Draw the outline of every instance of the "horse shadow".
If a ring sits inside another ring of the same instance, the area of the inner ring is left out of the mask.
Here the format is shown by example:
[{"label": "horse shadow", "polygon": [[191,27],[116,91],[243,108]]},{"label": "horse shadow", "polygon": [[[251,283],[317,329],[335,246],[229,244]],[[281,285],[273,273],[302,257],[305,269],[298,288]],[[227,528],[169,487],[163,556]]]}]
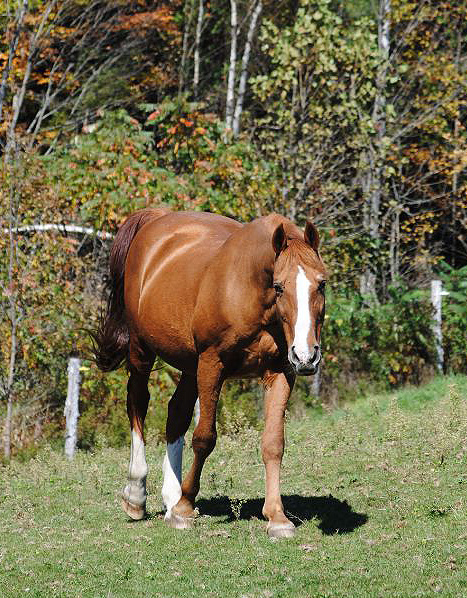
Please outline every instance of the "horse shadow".
[{"label": "horse shadow", "polygon": [[[332,496],[307,497],[294,494],[282,497],[285,513],[294,523],[297,527],[310,520],[317,518],[320,522],[318,527],[324,535],[342,534],[351,532],[363,525],[369,520],[366,514],[354,512],[349,504]],[[255,498],[238,501],[233,501],[226,496],[218,496],[208,499],[199,499],[196,504],[201,514],[217,517],[226,516],[220,523],[228,523],[237,520],[248,520],[254,518],[263,519],[262,510],[264,499]],[[234,504],[235,514],[232,508]]]}]

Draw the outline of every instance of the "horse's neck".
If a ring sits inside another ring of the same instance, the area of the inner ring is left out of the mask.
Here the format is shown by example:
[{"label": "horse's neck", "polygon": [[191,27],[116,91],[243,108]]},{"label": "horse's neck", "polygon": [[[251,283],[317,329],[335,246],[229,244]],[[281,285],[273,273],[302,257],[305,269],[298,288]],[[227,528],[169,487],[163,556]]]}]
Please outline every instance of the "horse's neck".
[{"label": "horse's neck", "polygon": [[222,260],[224,269],[223,275],[220,279],[219,300],[223,301],[225,306],[231,306],[230,317],[234,320],[242,320],[246,327],[262,327],[274,318],[275,306],[275,294],[273,288],[273,276],[275,256],[270,236],[267,231],[261,229],[252,233],[247,230],[239,231],[223,251]]},{"label": "horse's neck", "polygon": [[262,222],[254,221],[232,234],[213,257],[203,276],[198,295],[193,321],[193,331],[199,348],[216,342],[226,349],[253,338],[276,320],[275,293],[273,287],[273,278],[275,255],[272,243],[274,227],[262,226]]},{"label": "horse's neck", "polygon": [[285,226],[286,233],[289,238],[300,238],[303,234],[293,223],[284,217],[277,214],[270,214],[269,216],[260,218],[248,224],[233,234],[220,250],[230,276],[234,277],[238,282],[246,284],[251,283],[259,290],[267,290],[272,288],[275,254],[272,242],[274,232],[281,223]]},{"label": "horse's neck", "polygon": [[272,287],[272,279],[274,267],[274,253],[271,241],[267,233],[261,230],[258,235],[249,235],[246,231],[242,231],[242,235],[237,233],[235,241],[231,243],[225,255],[226,271],[228,271],[230,280],[235,280],[240,287],[247,288],[261,293]]}]

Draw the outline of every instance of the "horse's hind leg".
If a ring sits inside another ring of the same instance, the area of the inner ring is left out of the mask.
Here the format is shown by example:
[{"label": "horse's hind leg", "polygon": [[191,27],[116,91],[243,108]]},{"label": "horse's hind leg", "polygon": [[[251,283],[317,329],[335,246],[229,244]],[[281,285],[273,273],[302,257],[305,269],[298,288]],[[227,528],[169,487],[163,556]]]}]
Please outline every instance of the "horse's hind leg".
[{"label": "horse's hind leg", "polygon": [[188,429],[191,422],[195,403],[197,398],[197,387],[196,378],[183,372],[174,394],[169,402],[166,429],[167,450],[163,463],[163,473],[164,477],[162,491],[162,495],[166,510],[165,520],[171,527],[186,528],[188,523],[172,514],[172,509],[179,501],[182,495],[181,484],[182,458],[184,442],[184,436]]},{"label": "horse's hind leg", "polygon": [[144,431],[144,422],[150,397],[148,389],[148,382],[154,360],[153,355],[143,363],[139,362],[137,366],[130,365],[130,375],[127,387],[127,411],[130,423],[131,433],[131,450],[128,477],[128,481],[122,493],[122,508],[133,520],[140,520],[145,516],[146,508],[146,479],[148,471],[145,454]]}]

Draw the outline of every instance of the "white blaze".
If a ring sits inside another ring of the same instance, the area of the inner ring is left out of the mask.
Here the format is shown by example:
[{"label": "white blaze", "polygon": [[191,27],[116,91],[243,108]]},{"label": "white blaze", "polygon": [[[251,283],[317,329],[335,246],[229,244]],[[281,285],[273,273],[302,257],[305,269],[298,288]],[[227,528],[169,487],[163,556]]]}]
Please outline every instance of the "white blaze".
[{"label": "white blaze", "polygon": [[165,518],[170,518],[172,508],[176,505],[182,496],[181,483],[182,462],[184,442],[184,437],[182,436],[172,443],[167,443],[167,448],[163,463],[163,471],[164,477],[162,491],[162,495],[163,501],[167,510]]},{"label": "white blaze", "polygon": [[296,279],[297,313],[297,317],[294,330],[294,335],[293,346],[296,354],[302,362],[306,362],[310,357],[310,351],[308,343],[308,337],[311,325],[310,309],[309,305],[310,289],[311,284],[306,276],[302,267],[298,265],[298,273]]}]

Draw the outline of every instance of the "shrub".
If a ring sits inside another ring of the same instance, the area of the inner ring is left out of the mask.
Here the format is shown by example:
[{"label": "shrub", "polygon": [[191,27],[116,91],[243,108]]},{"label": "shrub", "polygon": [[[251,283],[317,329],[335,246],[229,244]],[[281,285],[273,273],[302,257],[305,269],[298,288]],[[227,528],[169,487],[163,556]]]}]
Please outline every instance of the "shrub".
[{"label": "shrub", "polygon": [[356,293],[347,296],[342,292],[336,296],[330,293],[323,335],[323,343],[325,359],[323,370],[323,392],[327,392],[327,387],[337,388],[341,399],[355,392],[355,387],[370,385],[386,388],[408,382],[417,383],[423,378],[427,368],[431,368],[434,361],[433,349],[434,345],[431,324],[431,306],[426,292],[408,289],[403,287],[393,287],[389,289],[390,299],[386,304],[365,305],[362,297]]},{"label": "shrub", "polygon": [[443,261],[439,266],[440,270],[440,276],[444,288],[449,294],[444,297],[442,312],[443,320],[442,324],[444,355],[445,370],[454,373],[467,373],[467,266],[457,269],[450,266]]}]

